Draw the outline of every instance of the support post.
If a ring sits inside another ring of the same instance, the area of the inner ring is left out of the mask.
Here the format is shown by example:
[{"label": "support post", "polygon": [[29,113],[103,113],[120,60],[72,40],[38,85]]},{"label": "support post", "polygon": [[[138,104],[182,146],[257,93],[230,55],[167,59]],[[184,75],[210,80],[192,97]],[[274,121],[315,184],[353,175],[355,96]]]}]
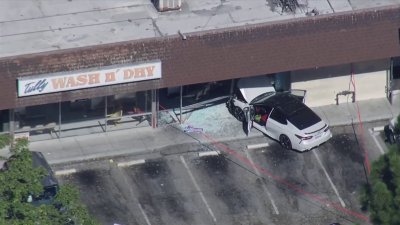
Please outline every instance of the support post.
[{"label": "support post", "polygon": [[182,105],[183,91],[183,86],[180,86],[180,117],[179,121],[180,119],[180,124],[182,124]]},{"label": "support post", "polygon": [[61,112],[61,100],[59,103],[59,119],[58,134],[59,132],[58,138],[62,137],[61,136],[61,122],[62,120],[61,115],[62,117]]},{"label": "support post", "polygon": [[105,125],[105,132],[107,132],[107,110],[108,104],[107,99],[108,99],[106,95],[105,98],[105,113],[104,117]]},{"label": "support post", "polygon": [[151,96],[152,102],[151,104],[152,116],[151,120],[152,128],[157,128],[158,120],[158,112],[159,104],[158,93],[158,89],[152,89],[151,92]]},{"label": "support post", "polygon": [[235,79],[232,79],[231,82],[229,95],[232,96],[233,94],[235,82]]},{"label": "support post", "polygon": [[10,142],[10,149],[13,149],[14,145],[15,126],[15,114],[14,109],[10,109],[9,112],[9,129],[11,141]]}]

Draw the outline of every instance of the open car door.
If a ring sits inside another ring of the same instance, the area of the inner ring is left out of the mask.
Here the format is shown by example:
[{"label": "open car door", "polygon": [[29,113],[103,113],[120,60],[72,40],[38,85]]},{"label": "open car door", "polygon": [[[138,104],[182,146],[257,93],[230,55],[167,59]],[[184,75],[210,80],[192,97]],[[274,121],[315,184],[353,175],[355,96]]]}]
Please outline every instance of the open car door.
[{"label": "open car door", "polygon": [[306,94],[306,90],[296,89],[291,89],[289,92],[293,95],[297,97],[298,99],[304,103],[305,103]]},{"label": "open car door", "polygon": [[246,129],[246,135],[248,136],[251,130],[254,116],[254,111],[253,106],[249,106],[244,108],[243,109],[245,115]]}]

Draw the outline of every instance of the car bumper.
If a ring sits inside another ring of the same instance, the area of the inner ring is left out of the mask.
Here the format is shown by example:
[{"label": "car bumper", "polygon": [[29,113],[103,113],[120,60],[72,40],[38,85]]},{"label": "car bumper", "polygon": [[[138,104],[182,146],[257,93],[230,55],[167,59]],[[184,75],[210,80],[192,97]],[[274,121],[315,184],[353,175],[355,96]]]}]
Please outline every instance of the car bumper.
[{"label": "car bumper", "polygon": [[332,134],[330,130],[329,130],[326,132],[320,137],[319,138],[308,141],[303,141],[299,143],[295,143],[298,145],[295,148],[296,150],[301,151],[308,151],[328,141],[332,136]]}]

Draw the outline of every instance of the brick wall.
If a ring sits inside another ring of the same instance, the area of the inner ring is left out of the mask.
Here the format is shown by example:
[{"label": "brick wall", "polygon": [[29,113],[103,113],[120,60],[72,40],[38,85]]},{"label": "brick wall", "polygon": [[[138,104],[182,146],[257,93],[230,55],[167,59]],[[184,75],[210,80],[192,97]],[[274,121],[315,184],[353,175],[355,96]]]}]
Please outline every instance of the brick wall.
[{"label": "brick wall", "polygon": [[[0,59],[0,75],[3,79],[0,84],[0,109],[40,104],[84,98],[130,92],[204,82],[273,73],[277,72],[341,64],[345,63],[387,58],[400,55],[400,42],[399,38],[400,18],[400,6],[358,11],[283,21],[218,30],[186,34],[188,40],[182,40],[179,35],[166,37],[118,43],[20,56]],[[160,58],[162,62],[162,79],[65,92],[20,98],[17,97],[16,77],[107,66],[117,64],[144,62]]]}]

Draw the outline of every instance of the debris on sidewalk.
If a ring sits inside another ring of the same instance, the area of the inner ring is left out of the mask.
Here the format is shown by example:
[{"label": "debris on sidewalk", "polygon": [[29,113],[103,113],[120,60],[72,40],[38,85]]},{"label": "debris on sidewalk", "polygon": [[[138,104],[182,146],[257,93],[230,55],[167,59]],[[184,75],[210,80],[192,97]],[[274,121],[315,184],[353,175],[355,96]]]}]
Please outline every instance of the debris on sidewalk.
[{"label": "debris on sidewalk", "polygon": [[184,130],[185,133],[201,133],[203,132],[203,128],[198,128],[191,126],[193,125],[189,125],[185,127]]}]

